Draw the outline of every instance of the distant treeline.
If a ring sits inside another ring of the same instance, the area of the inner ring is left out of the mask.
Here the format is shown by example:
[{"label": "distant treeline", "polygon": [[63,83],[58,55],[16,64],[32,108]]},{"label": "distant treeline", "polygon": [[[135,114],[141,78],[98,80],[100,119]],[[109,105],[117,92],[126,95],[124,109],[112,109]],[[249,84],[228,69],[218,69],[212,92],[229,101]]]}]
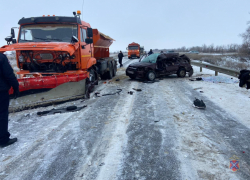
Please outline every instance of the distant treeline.
[{"label": "distant treeline", "polygon": [[187,47],[184,46],[180,48],[170,49],[155,49],[155,51],[161,51],[165,52],[166,51],[173,50],[177,52],[183,52],[196,51],[206,53],[238,53],[242,47],[242,45],[234,44],[219,46],[214,46],[213,44],[209,45],[205,45],[205,44],[201,46],[196,46],[187,48]]},{"label": "distant treeline", "polygon": [[201,46],[197,46],[191,47],[188,48],[184,46],[180,48],[172,49],[155,49],[155,51],[164,51],[173,50],[177,52],[182,52],[197,51],[205,53],[239,53],[247,55],[250,55],[250,21],[248,21],[247,24],[248,26],[245,32],[239,35],[242,37],[243,41],[243,43],[241,44],[232,44],[226,45],[216,46],[212,44],[211,45],[207,45],[205,44]]}]

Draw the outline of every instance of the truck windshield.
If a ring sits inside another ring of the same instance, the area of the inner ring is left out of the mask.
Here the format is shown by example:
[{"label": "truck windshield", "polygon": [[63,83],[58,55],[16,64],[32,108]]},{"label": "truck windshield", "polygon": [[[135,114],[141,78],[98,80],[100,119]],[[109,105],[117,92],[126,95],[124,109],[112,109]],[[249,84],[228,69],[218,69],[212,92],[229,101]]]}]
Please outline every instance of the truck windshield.
[{"label": "truck windshield", "polygon": [[137,46],[130,46],[129,45],[128,50],[139,50],[139,47]]},{"label": "truck windshield", "polygon": [[71,42],[72,35],[73,36],[79,37],[77,35],[77,25],[73,25],[53,24],[34,24],[32,25],[28,25],[22,26],[20,30],[19,41],[18,40],[19,43],[30,42]]}]

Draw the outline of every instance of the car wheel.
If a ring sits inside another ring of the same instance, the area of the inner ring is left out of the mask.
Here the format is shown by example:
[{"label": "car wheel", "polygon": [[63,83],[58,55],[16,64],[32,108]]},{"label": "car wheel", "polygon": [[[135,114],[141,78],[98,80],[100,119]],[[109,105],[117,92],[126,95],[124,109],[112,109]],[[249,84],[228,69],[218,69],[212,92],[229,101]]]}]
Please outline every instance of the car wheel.
[{"label": "car wheel", "polygon": [[156,75],[154,71],[148,71],[146,75],[146,78],[150,81],[154,81],[156,77]]},{"label": "car wheel", "polygon": [[180,68],[177,73],[177,76],[182,78],[186,76],[186,70],[184,68]]}]

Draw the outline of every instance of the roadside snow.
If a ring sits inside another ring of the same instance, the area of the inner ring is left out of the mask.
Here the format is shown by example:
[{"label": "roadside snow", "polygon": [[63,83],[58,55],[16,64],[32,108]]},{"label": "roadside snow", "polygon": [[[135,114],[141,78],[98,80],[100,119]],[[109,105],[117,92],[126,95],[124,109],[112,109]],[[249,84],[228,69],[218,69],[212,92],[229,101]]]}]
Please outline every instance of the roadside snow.
[{"label": "roadside snow", "polygon": [[[191,81],[187,80],[188,84],[194,88],[194,89],[199,88],[201,88],[196,90],[199,91],[203,91],[202,95],[205,96],[212,101],[230,112],[236,117],[240,120],[239,121],[249,128],[250,128],[250,116],[246,113],[249,112],[250,102],[250,91],[245,88],[241,88],[239,87],[239,83],[234,83],[230,84],[226,83],[217,83],[201,81]],[[201,77],[214,77],[214,71],[203,68],[201,73],[200,68],[196,66],[193,66],[194,70],[194,74],[193,74],[192,78]],[[223,76],[223,77],[231,79],[237,82],[238,79],[224,74],[219,73],[219,76]]]}]

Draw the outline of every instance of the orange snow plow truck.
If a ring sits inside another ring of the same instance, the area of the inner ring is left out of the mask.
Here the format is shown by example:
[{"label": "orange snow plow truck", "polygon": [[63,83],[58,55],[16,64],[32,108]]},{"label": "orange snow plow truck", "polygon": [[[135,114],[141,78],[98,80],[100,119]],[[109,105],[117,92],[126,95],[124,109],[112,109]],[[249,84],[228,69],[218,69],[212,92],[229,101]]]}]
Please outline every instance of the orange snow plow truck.
[{"label": "orange snow plow truck", "polygon": [[134,43],[129,44],[127,48],[128,52],[128,57],[129,59],[136,58],[140,58],[140,45],[138,43],[132,42]]},{"label": "orange snow plow truck", "polygon": [[[115,59],[109,57],[109,46],[113,43],[113,39],[97,30],[91,28],[90,24],[85,22],[80,19],[81,11],[73,12],[74,16],[70,17],[58,16],[48,16],[25,18],[20,19],[18,23],[20,25],[17,40],[15,37],[14,28],[11,29],[11,36],[6,37],[7,45],[0,48],[0,52],[11,51],[16,51],[17,68],[21,69],[17,72],[20,92],[24,95],[10,103],[10,110],[15,111],[48,104],[76,99],[89,96],[89,93],[98,82],[99,76],[102,79],[111,79],[116,74],[117,68],[117,63]],[[46,90],[32,95],[28,92],[41,89]],[[13,94],[12,88],[9,93]]]}]

